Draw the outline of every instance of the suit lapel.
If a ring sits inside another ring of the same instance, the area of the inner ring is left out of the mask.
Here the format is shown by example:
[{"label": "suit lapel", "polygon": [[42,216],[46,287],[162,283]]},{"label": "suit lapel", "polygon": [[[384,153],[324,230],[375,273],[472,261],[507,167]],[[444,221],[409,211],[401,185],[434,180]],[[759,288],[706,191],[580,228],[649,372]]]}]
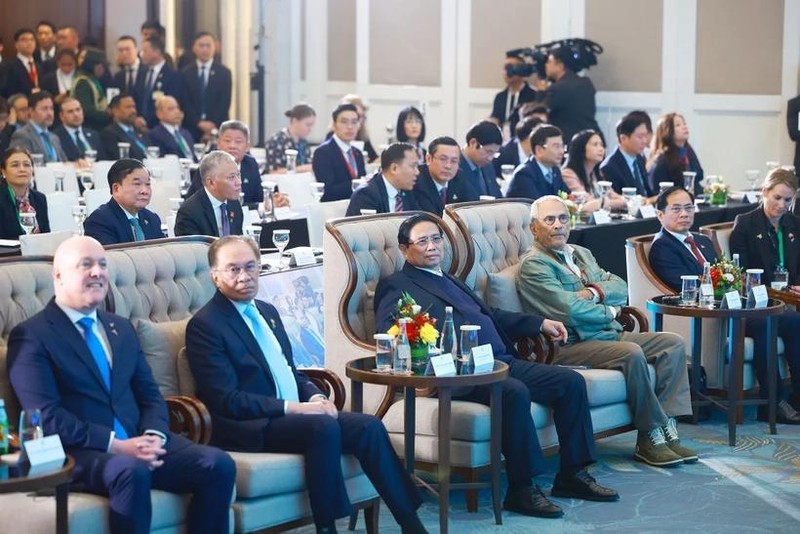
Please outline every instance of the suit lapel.
[{"label": "suit lapel", "polygon": [[200,194],[200,201],[203,208],[202,210],[209,228],[214,229],[213,235],[218,237],[221,233],[221,229],[218,226],[213,207],[204,189],[204,188],[197,192]]},{"label": "suit lapel", "polygon": [[126,383],[121,378],[125,373],[124,367],[131,362],[127,362],[120,356],[126,351],[117,329],[116,322],[113,316],[98,312],[98,320],[102,323],[109,345],[111,364],[111,387],[114,392],[114,385]]},{"label": "suit lapel", "polygon": [[[239,337],[255,360],[264,371],[269,380],[272,380],[272,376],[264,354],[259,344],[234,305],[221,293],[217,292],[213,297],[224,315],[230,329]],[[268,325],[270,320],[267,320]]]},{"label": "suit lapel", "polygon": [[78,361],[84,364],[103,390],[106,390],[105,382],[101,376],[97,366],[85,340],[81,335],[74,324],[70,321],[66,314],[55,304],[55,299],[51,300],[46,309],[47,318],[52,327],[52,332],[59,332],[61,337],[73,350],[77,356]]}]

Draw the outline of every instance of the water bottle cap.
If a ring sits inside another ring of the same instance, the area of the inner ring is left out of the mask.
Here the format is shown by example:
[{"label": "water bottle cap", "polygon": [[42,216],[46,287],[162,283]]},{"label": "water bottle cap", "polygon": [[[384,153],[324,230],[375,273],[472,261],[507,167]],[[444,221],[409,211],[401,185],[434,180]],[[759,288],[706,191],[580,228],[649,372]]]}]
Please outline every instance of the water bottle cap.
[{"label": "water bottle cap", "polygon": [[0,408],[4,408],[5,404],[5,403],[4,399],[0,398]]},{"label": "water bottle cap", "polygon": [[446,306],[445,309],[446,314],[447,312],[451,312],[453,311],[453,307],[451,306]]},{"label": "water bottle cap", "polygon": [[391,340],[395,337],[389,334],[378,333],[373,335],[374,340]]}]

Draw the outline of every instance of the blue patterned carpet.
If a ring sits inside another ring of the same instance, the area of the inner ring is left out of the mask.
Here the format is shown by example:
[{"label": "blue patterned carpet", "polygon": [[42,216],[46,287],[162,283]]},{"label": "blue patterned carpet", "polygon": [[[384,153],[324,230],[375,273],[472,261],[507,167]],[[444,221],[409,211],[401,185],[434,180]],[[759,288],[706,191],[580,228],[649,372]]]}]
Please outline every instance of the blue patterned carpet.
[{"label": "blue patterned carpet", "polygon": [[[600,461],[589,469],[600,483],[617,489],[622,499],[615,503],[593,503],[576,500],[553,499],[565,509],[565,517],[560,519],[534,519],[503,511],[503,525],[494,525],[489,492],[481,492],[479,513],[466,513],[462,493],[453,492],[450,515],[450,531],[457,534],[492,532],[516,533],[545,532],[684,533],[800,533],[800,427],[778,425],[778,435],[770,435],[766,424],[750,420],[737,428],[737,447],[727,447],[727,425],[720,419],[715,418],[698,426],[680,424],[679,429],[683,442],[699,452],[701,462],[670,469],[653,468],[632,460],[635,432],[600,440],[597,449]],[[420,515],[430,532],[438,532],[438,504],[429,496],[420,510]],[[392,533],[400,530],[384,505],[381,510],[381,532]],[[547,459],[552,471],[536,480],[548,493],[558,458]],[[347,521],[340,521],[337,526],[341,532],[347,531]],[[314,527],[306,527],[295,532],[312,533]],[[356,532],[365,532],[361,518]]]}]

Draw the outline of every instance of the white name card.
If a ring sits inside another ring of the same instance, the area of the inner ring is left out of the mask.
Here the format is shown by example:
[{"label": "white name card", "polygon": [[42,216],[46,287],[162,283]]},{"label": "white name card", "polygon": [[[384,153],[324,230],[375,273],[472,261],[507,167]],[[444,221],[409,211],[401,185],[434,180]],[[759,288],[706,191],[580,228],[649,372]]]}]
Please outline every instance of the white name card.
[{"label": "white name card", "polygon": [[741,309],[742,307],[741,298],[737,290],[733,290],[725,293],[721,303],[721,308],[726,309]]},{"label": "white name card", "polygon": [[605,210],[598,210],[593,213],[593,220],[594,224],[606,224],[611,222],[610,213]]},{"label": "white name card", "polygon": [[295,266],[316,265],[316,258],[311,247],[297,247],[291,250],[291,251]]},{"label": "white name card", "polygon": [[55,434],[38,439],[25,441],[23,445],[28,462],[31,466],[28,474],[40,473],[56,469],[62,466],[65,458],[65,453],[59,436]]},{"label": "white name card", "polygon": [[430,361],[433,368],[434,375],[438,377],[455,376],[456,374],[456,369],[452,354],[447,353],[436,356],[432,356],[429,361]]},{"label": "white name card", "polygon": [[640,205],[639,212],[642,218],[652,218],[656,217],[656,213],[655,208],[652,204],[646,205]]},{"label": "white name card", "polygon": [[748,203],[752,203],[754,204],[759,202],[759,200],[758,195],[756,191],[747,191],[744,195],[744,201]]},{"label": "white name card", "polygon": [[751,288],[750,292],[748,296],[748,307],[757,308],[766,308],[769,298],[767,293],[767,289],[765,285],[759,285]]},{"label": "white name card", "polygon": [[492,348],[490,344],[485,344],[473,348],[471,352],[474,364],[474,373],[479,374],[493,371],[494,365],[494,357]]}]

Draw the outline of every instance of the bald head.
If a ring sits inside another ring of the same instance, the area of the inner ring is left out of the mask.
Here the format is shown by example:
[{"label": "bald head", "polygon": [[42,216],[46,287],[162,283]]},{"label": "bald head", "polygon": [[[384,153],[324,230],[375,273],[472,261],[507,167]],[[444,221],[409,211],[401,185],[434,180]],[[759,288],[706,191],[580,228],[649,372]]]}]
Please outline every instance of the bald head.
[{"label": "bald head", "polygon": [[176,127],[180,125],[183,119],[183,113],[176,99],[171,96],[162,96],[156,100],[156,115],[159,121],[165,124]]},{"label": "bald head", "polygon": [[108,280],[107,261],[105,251],[98,241],[92,238],[83,236],[76,236],[68,239],[61,244],[56,251],[53,264],[53,274],[56,302],[60,305],[88,314],[95,310],[105,299],[108,288]]}]

